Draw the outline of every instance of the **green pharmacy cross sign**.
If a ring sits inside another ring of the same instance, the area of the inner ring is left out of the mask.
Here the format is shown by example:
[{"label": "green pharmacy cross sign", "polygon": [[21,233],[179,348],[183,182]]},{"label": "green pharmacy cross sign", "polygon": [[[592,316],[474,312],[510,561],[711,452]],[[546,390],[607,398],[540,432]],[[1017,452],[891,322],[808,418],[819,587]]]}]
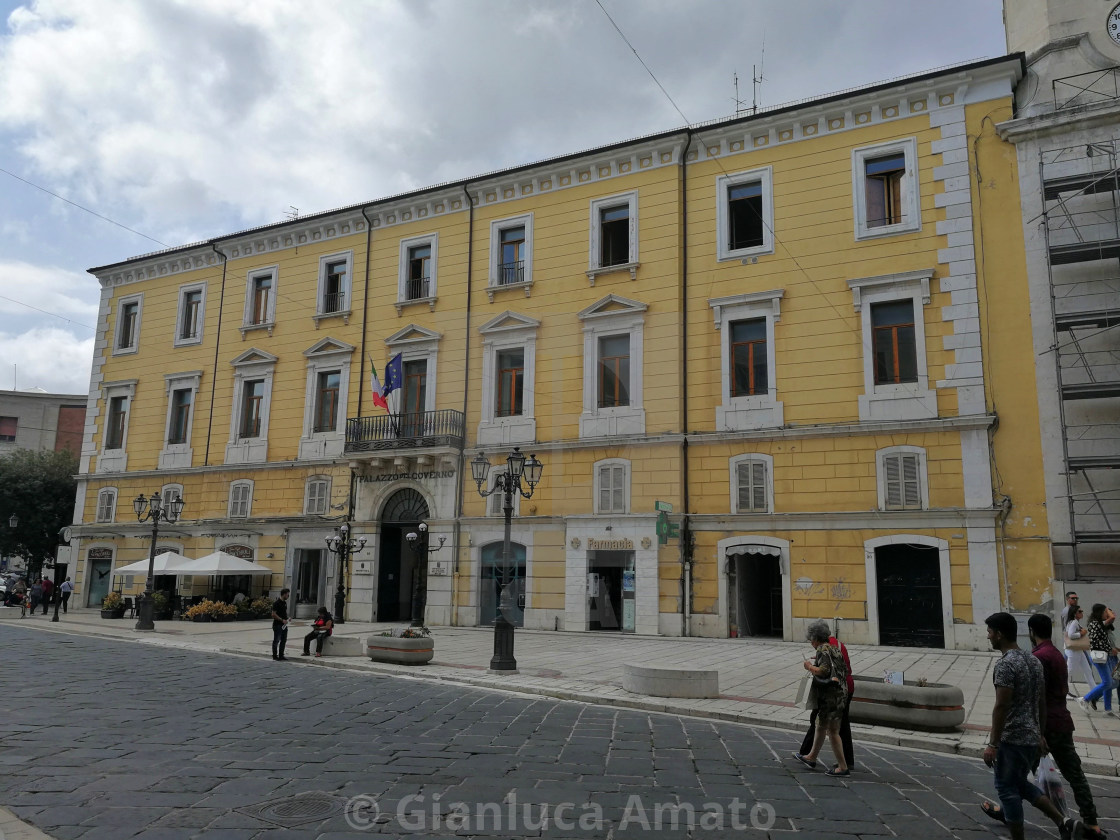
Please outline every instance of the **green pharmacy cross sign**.
[{"label": "green pharmacy cross sign", "polygon": [[656,532],[659,544],[664,545],[668,543],[669,538],[679,538],[679,525],[669,522],[668,518],[668,514],[672,512],[673,508],[671,504],[659,501],[655,501],[655,509],[658,514],[656,525]]}]

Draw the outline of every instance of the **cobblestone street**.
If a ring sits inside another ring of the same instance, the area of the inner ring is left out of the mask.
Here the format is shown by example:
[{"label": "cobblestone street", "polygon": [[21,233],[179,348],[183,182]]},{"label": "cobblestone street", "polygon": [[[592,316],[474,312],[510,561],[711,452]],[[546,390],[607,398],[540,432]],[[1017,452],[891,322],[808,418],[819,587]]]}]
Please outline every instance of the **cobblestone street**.
[{"label": "cobblestone street", "polygon": [[[0,750],[0,804],[54,838],[220,838],[252,840],[389,836],[696,837],[791,837],[794,830],[818,840],[858,837],[987,838],[1004,832],[980,813],[979,802],[991,793],[991,775],[978,760],[856,743],[857,773],[845,781],[804,770],[788,756],[800,739],[789,732],[573,703],[398,677],[379,676],[258,659],[117,642],[4,626],[0,634],[8,660],[25,666],[4,671],[1,707],[11,726]],[[1093,780],[1104,828],[1119,833],[1120,782]],[[1035,820],[1027,837],[1057,836]]]}]

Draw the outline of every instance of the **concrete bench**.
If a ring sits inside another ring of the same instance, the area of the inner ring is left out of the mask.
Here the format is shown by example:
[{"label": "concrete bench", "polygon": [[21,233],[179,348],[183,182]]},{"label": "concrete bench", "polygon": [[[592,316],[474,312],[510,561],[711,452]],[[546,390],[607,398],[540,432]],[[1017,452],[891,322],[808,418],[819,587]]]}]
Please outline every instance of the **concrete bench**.
[{"label": "concrete bench", "polygon": [[676,698],[719,698],[718,670],[687,669],[671,667],[656,667],[633,665],[623,665],[623,688],[632,693],[650,696]]},{"label": "concrete bench", "polygon": [[324,641],[323,652],[323,656],[362,656],[366,653],[361,639],[356,637],[336,636],[330,636]]},{"label": "concrete bench", "polygon": [[888,684],[877,678],[854,675],[855,689],[849,713],[851,722],[920,730],[951,730],[961,726],[965,719],[964,698],[963,690],[957,686],[933,683],[922,686],[907,680],[904,685]]},{"label": "concrete bench", "polygon": [[19,619],[23,617],[23,610],[19,607],[6,607],[0,606],[0,620]]}]

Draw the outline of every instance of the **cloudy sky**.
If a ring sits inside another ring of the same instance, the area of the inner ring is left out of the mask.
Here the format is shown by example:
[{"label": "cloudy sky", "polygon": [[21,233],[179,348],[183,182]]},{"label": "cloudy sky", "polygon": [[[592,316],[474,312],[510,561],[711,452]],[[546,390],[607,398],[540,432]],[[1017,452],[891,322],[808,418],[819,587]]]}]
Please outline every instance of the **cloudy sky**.
[{"label": "cloudy sky", "polygon": [[[531,0],[159,0],[0,0],[0,389],[87,392],[99,287],[86,268],[283,219],[289,206],[311,213],[735,113],[733,76],[739,74],[739,96],[750,105],[752,65],[764,64],[760,104],[768,106],[1005,52],[1000,0]],[[626,37],[678,107],[659,89],[609,18]]]}]

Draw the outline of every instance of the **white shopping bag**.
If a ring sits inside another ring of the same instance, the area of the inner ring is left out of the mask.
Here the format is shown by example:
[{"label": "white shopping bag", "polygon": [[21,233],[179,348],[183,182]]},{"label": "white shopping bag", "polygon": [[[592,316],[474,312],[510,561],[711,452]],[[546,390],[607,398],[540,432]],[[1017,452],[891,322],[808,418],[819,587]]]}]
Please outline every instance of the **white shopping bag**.
[{"label": "white shopping bag", "polygon": [[1042,757],[1036,771],[1036,779],[1038,786],[1064,817],[1068,815],[1065,798],[1062,778],[1052,758],[1048,755]]}]

